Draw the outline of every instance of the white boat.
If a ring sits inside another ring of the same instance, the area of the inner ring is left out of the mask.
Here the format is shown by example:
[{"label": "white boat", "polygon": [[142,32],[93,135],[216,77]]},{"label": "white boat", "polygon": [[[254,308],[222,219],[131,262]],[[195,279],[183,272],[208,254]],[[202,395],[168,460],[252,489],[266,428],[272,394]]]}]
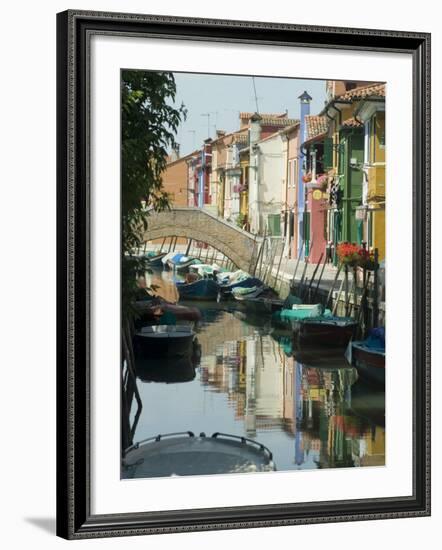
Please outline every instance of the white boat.
[{"label": "white boat", "polygon": [[122,469],[121,474],[123,479],[198,475],[276,471],[271,451],[266,447],[258,442],[244,437],[216,432],[209,437],[202,433],[197,437],[191,432],[182,432],[155,436],[142,441],[126,449],[122,463]]}]

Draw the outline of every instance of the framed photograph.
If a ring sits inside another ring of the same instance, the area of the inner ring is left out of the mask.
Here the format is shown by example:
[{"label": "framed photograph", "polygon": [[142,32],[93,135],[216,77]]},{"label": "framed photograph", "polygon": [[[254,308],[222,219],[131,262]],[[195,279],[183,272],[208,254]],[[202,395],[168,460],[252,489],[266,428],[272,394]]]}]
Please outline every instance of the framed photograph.
[{"label": "framed photograph", "polygon": [[57,407],[57,535],[70,539],[423,516],[430,515],[430,35],[423,33],[184,18],[68,10],[57,15],[58,334]]}]

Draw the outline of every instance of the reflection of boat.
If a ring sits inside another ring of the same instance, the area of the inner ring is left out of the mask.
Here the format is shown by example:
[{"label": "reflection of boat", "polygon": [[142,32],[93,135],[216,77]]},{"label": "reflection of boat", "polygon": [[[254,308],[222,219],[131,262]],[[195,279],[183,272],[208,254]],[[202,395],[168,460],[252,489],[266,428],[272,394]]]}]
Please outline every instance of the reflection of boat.
[{"label": "reflection of boat", "polygon": [[182,325],[158,325],[156,326],[150,326],[142,327],[134,336],[134,350],[136,357],[170,357],[188,354],[191,352],[193,339],[195,334],[190,326]]},{"label": "reflection of boat", "polygon": [[179,282],[175,283],[181,300],[216,300],[219,292],[219,286],[213,279],[201,279],[191,283]]},{"label": "reflection of boat", "polygon": [[138,358],[136,361],[136,376],[143,382],[152,382],[175,383],[188,382],[194,380],[196,375],[195,368],[195,363],[190,353],[180,357],[171,357],[152,359]]},{"label": "reflection of boat", "polygon": [[194,475],[276,471],[272,454],[268,448],[253,440],[243,437],[220,433],[215,433],[210,437],[206,437],[203,433],[197,437],[191,432],[183,432],[161,435],[150,438],[129,447],[124,454],[121,475],[122,479]]},{"label": "reflection of boat", "polygon": [[363,380],[361,378],[352,386],[351,409],[356,415],[372,424],[379,426],[385,426],[385,392],[383,388],[378,388],[365,384]]},{"label": "reflection of boat", "polygon": [[319,368],[349,368],[349,365],[341,348],[330,349],[315,345],[304,345],[302,346],[295,346],[292,351],[293,356],[297,362],[306,365],[310,365]]},{"label": "reflection of boat", "polygon": [[324,315],[317,318],[307,318],[294,322],[295,344],[299,347],[306,345],[326,346],[333,347],[345,348],[353,336],[358,323],[354,319],[343,317],[337,317],[330,315]]},{"label": "reflection of boat", "polygon": [[355,365],[359,372],[362,378],[374,383],[384,385],[385,383],[385,329],[381,327],[371,330],[367,339],[363,341],[356,341],[351,343],[347,350],[347,358],[349,362]]}]

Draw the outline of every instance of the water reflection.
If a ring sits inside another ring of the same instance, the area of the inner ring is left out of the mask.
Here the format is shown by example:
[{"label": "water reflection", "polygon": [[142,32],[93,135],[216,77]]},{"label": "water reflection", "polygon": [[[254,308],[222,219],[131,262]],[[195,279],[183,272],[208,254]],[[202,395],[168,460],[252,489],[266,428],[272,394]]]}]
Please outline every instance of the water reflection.
[{"label": "water reflection", "polygon": [[[230,301],[217,304],[198,304],[203,314],[202,321],[196,326],[198,350],[191,358],[174,362],[137,365],[138,384],[143,407],[134,436],[135,441],[163,433],[191,430],[196,433],[221,431],[256,439],[271,449],[278,470],[325,468],[383,465],[385,461],[385,392],[375,391],[358,380],[356,369],[349,367],[342,355],[320,355],[292,349],[290,334],[278,333],[264,315],[252,317],[243,312],[236,311]],[[169,284],[168,275],[155,282],[165,285]]]}]

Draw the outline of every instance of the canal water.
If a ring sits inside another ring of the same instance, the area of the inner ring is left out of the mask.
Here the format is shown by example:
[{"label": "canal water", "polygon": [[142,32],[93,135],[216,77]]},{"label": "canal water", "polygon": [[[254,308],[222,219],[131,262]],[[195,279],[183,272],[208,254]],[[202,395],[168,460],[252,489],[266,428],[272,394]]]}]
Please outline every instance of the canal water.
[{"label": "canal water", "polygon": [[[367,385],[359,379],[356,369],[349,366],[344,357],[335,354],[319,356],[307,364],[299,362],[293,352],[289,333],[280,332],[272,325],[270,316],[256,316],[236,307],[233,301],[216,302],[193,302],[188,305],[197,306],[202,311],[202,320],[195,327],[198,345],[192,358],[178,360],[175,365],[159,365],[147,373],[139,372],[137,382],[143,405],[133,437],[134,442],[160,434],[187,431],[209,435],[217,431],[252,438],[265,445],[272,451],[277,470],[372,466],[385,465],[385,394],[381,389]],[[148,282],[157,285],[157,293],[172,301],[177,297],[172,272],[155,273]],[[134,401],[132,408],[132,422],[137,408]]]}]

